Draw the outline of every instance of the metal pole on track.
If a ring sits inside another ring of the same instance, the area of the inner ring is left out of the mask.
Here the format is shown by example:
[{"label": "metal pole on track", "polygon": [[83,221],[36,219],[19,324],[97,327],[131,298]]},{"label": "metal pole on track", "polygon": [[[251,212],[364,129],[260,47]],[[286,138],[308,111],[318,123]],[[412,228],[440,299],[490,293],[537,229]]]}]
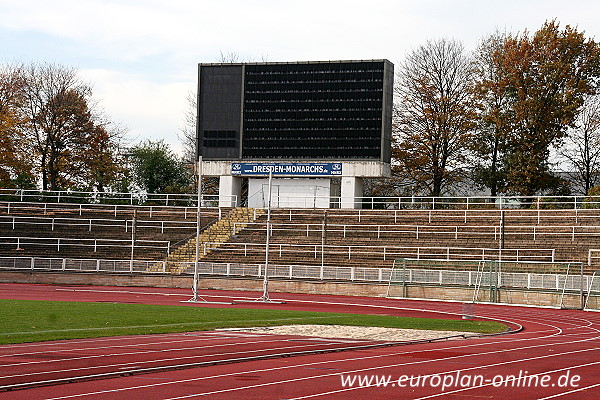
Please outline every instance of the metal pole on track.
[{"label": "metal pole on track", "polygon": [[[270,299],[268,289],[269,281],[268,277],[269,263],[269,250],[271,230],[271,215],[272,183],[272,177],[273,171],[271,168],[269,171],[268,189],[267,210],[266,237],[265,246],[265,261],[263,274],[263,295],[254,301],[269,303],[285,304],[285,301],[275,300]],[[248,302],[245,300],[235,300],[234,303],[243,303]]]},{"label": "metal pole on track", "polygon": [[[498,265],[495,274],[494,285],[491,302],[499,302],[499,281],[501,278],[503,258],[503,251],[505,247],[505,211],[501,209],[500,214],[500,236],[498,258]],[[490,277],[491,280],[491,274]]]},{"label": "metal pole on track", "polygon": [[137,213],[137,209],[134,209],[133,214],[132,220],[131,235],[131,244],[130,265],[130,273],[133,273],[134,265],[134,253],[136,237],[136,227]]},{"label": "metal pole on track", "polygon": [[199,250],[199,241],[201,230],[201,212],[202,190],[202,158],[201,154],[198,158],[197,173],[197,192],[198,190],[197,199],[197,221],[195,243],[194,271],[193,280],[193,288],[192,286],[193,296],[191,299],[183,302],[199,303],[200,302],[210,304],[233,304],[230,302],[214,302],[208,301],[198,295],[199,277],[199,257],[200,259]]},{"label": "metal pole on track", "polygon": [[268,290],[268,276],[269,256],[269,252],[271,221],[271,211],[272,189],[272,175],[273,171],[271,169],[269,172],[268,187],[267,212],[266,234],[265,253],[265,264],[264,268],[263,289],[263,294],[261,298],[259,298],[260,301],[269,302],[270,300]]},{"label": "metal pole on track", "polygon": [[198,158],[197,171],[197,217],[196,215],[197,223],[196,229],[195,248],[194,268],[193,287],[193,298],[190,300],[194,302],[198,301],[198,274],[199,252],[199,242],[201,226],[201,210],[202,188],[202,157],[200,154]]}]

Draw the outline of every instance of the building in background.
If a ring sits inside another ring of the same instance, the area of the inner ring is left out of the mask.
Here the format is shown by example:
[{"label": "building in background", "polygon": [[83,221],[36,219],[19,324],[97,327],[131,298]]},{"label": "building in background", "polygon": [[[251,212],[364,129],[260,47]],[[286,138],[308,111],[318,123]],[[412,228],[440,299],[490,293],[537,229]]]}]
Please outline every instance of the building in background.
[{"label": "building in background", "polygon": [[359,207],[362,194],[362,178],[390,176],[393,64],[386,60],[316,62],[199,64],[198,75],[197,152],[201,156],[203,176],[219,176],[219,201],[221,206],[234,206],[240,204],[242,179],[248,179],[247,206],[265,206],[266,178],[272,170],[273,182],[272,204],[281,207],[332,207],[352,208]]}]

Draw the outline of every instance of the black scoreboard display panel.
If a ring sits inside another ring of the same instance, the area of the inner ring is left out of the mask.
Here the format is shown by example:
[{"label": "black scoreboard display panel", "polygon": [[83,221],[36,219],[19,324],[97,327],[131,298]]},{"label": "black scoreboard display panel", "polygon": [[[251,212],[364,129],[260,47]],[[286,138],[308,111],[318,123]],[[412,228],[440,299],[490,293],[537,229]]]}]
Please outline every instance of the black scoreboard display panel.
[{"label": "black scoreboard display panel", "polygon": [[197,127],[198,149],[204,160],[269,160],[276,159],[307,160],[390,161],[393,76],[393,65],[387,60],[363,61],[223,64],[200,64],[198,79],[198,122]]}]

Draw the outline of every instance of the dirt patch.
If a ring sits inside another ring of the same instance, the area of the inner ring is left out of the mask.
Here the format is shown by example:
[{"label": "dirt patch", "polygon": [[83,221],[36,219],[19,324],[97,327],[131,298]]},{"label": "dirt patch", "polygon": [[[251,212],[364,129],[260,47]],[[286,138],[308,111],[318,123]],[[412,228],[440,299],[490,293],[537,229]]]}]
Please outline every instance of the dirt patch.
[{"label": "dirt patch", "polygon": [[245,331],[257,333],[264,333],[282,335],[292,335],[327,338],[338,338],[368,340],[387,341],[407,341],[429,339],[465,334],[468,335],[473,333],[469,332],[443,331],[418,330],[375,327],[365,327],[332,325],[286,325],[288,326],[258,327],[242,329],[234,329],[237,331]]}]

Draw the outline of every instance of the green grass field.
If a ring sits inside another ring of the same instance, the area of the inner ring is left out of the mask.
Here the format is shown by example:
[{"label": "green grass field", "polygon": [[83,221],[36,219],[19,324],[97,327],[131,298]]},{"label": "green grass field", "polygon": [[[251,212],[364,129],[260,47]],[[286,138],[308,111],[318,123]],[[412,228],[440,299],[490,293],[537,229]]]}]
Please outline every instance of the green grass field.
[{"label": "green grass field", "polygon": [[165,333],[210,330],[219,328],[306,324],[370,326],[433,330],[463,331],[487,333],[501,332],[507,329],[505,325],[490,321],[448,320],[369,315],[237,308],[212,308],[110,303],[58,302],[46,301],[0,300],[0,344],[122,335]]}]

